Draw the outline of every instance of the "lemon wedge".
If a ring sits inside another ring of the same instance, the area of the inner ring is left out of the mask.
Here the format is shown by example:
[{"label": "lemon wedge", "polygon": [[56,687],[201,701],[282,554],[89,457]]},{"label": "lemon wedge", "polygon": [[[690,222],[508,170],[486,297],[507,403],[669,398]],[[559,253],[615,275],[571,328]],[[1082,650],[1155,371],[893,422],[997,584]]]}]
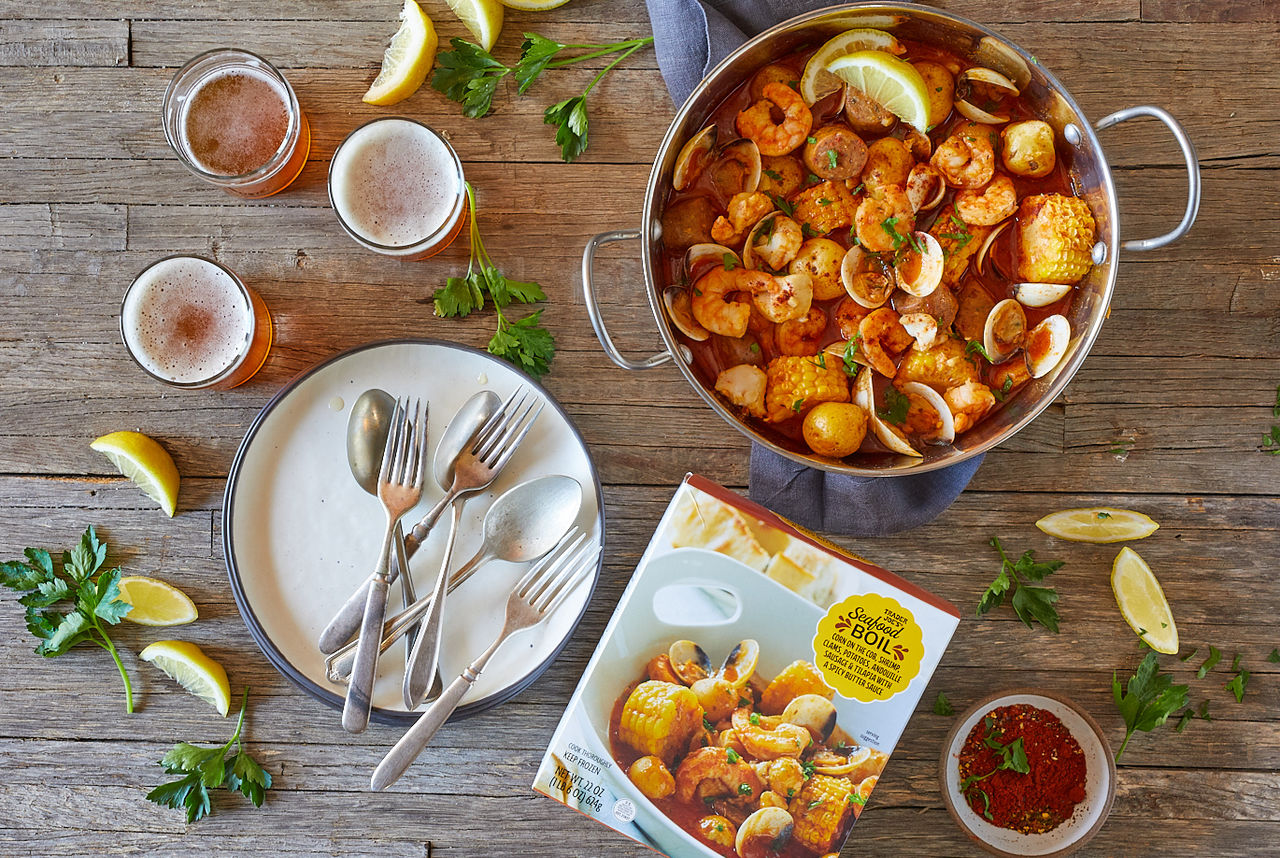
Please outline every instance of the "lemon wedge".
[{"label": "lemon wedge", "polygon": [[807,63],[800,81],[800,93],[807,103],[811,105],[826,95],[839,89],[843,84],[842,80],[826,69],[829,63],[840,56],[859,51],[878,50],[896,54],[902,54],[906,49],[894,36],[881,30],[858,28],[843,32],[824,43],[813,55]]},{"label": "lemon wedge", "polygon": [[162,640],[147,646],[139,655],[140,659],[153,664],[181,685],[185,690],[208,703],[225,717],[228,713],[230,702],[230,687],[225,670],[219,663],[210,658],[194,643],[174,640]]},{"label": "lemon wedge", "polygon": [[171,455],[156,441],[141,433],[130,431],[118,431],[100,437],[91,442],[90,448],[105,455],[122,474],[130,479],[149,497],[157,502],[169,517],[174,517],[180,477]]},{"label": "lemon wedge", "polygon": [[135,623],[150,626],[170,626],[190,623],[198,618],[198,611],[193,601],[182,591],[163,581],[144,576],[127,576],[119,580],[120,597],[134,607],[124,618]]},{"label": "lemon wedge", "polygon": [[557,8],[566,4],[570,0],[500,0],[504,7],[527,11],[546,11]]},{"label": "lemon wedge", "polygon": [[883,51],[863,50],[837,57],[828,64],[827,69],[842,80],[861,91],[921,133],[927,132],[929,104],[927,87],[920,73],[908,63]]},{"label": "lemon wedge", "polygon": [[362,99],[366,104],[389,105],[397,103],[411,96],[423,83],[434,62],[438,44],[438,38],[432,23],[414,0],[406,0],[400,15],[401,23],[384,54],[381,70]]},{"label": "lemon wedge", "polygon": [[503,25],[504,5],[497,0],[447,0],[449,6],[468,30],[474,35],[479,45],[486,51],[490,51],[497,40]]},{"label": "lemon wedge", "polygon": [[1137,552],[1128,547],[1123,547],[1113,563],[1111,579],[1112,588],[1122,615],[1131,628],[1157,652],[1172,654],[1179,650],[1178,632],[1169,605],[1158,581],[1150,568]]},{"label": "lemon wedge", "polygon": [[1159,528],[1159,524],[1146,515],[1132,510],[1100,507],[1061,510],[1047,515],[1036,522],[1036,526],[1045,533],[1063,540],[1101,544],[1142,539],[1154,533]]}]

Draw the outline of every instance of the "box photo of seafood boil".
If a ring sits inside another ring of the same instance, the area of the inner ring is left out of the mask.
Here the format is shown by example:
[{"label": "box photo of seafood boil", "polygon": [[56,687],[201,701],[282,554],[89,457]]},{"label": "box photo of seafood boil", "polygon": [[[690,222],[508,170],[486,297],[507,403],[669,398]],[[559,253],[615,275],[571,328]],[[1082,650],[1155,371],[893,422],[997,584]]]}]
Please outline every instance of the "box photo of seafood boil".
[{"label": "box photo of seafood boil", "polygon": [[615,611],[542,760],[533,788],[668,856],[817,858],[841,850],[960,620],[957,608],[896,576],[815,539],[767,510],[697,476],[689,476],[676,492]]}]

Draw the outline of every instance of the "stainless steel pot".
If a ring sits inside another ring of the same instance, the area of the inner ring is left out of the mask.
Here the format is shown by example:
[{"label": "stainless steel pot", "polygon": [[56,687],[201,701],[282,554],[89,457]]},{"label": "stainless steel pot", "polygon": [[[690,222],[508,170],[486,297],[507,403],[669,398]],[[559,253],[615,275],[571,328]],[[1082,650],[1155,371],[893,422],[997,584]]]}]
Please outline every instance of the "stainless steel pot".
[{"label": "stainless steel pot", "polygon": [[[756,442],[792,460],[827,471],[866,476],[884,476],[923,472],[956,464],[996,446],[1030,423],[1065,387],[1084,360],[1106,316],[1117,273],[1117,250],[1142,251],[1158,248],[1177,240],[1191,228],[1199,208],[1200,180],[1195,150],[1180,125],[1160,107],[1138,106],[1120,110],[1091,125],[1058,80],[1025,51],[978,23],[928,7],[903,3],[867,3],[835,7],[793,18],[751,39],[719,64],[682,105],[662,142],[646,188],[641,228],[601,233],[588,242],[583,255],[583,291],[589,316],[604,351],[618,366],[631,370],[649,369],[673,360],[703,399],[730,424]],[[1073,336],[1066,357],[1053,372],[1025,386],[1000,410],[949,446],[927,448],[924,461],[893,456],[858,466],[824,459],[778,445],[741,421],[690,369],[687,349],[677,341],[661,299],[661,213],[670,193],[671,172],[682,144],[702,126],[715,107],[756,69],[808,43],[817,44],[853,26],[887,29],[902,37],[940,45],[976,63],[1000,71],[1017,83],[1037,114],[1055,128],[1060,141],[1073,148],[1073,176],[1078,192],[1089,204],[1098,226],[1093,268],[1078,288],[1070,319]],[[1113,179],[1095,133],[1141,115],[1157,119],[1166,125],[1183,151],[1188,173],[1188,201],[1182,221],[1171,231],[1156,238],[1120,241]],[[593,259],[602,245],[623,240],[640,240],[647,296],[666,350],[641,360],[626,358],[614,345],[604,325],[593,285]]]}]

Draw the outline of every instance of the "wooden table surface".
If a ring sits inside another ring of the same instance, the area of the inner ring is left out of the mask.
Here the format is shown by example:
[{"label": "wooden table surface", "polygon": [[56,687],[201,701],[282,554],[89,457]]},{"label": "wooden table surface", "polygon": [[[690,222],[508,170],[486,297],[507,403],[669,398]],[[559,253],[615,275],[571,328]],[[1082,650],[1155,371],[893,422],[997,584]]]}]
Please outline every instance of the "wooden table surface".
[{"label": "wooden table surface", "polygon": [[[542,283],[551,299],[544,317],[560,345],[548,386],[580,426],[600,470],[608,519],[607,563],[595,599],[566,651],[538,683],[501,708],[448,728],[392,793],[370,794],[368,773],[399,731],[379,725],[358,736],[272,669],[254,644],[233,603],[221,551],[221,498],[232,457],[255,413],[292,376],[338,351],[378,338],[427,335],[483,347],[493,316],[456,321],[431,316],[431,290],[466,264],[464,241],[430,263],[398,263],[364,251],[342,234],[324,195],[328,158],[355,125],[387,111],[360,103],[398,14],[397,0],[122,0],[0,1],[0,315],[0,559],[17,558],[25,546],[69,547],[88,523],[97,525],[129,572],[172,580],[199,603],[201,620],[178,630],[118,627],[139,700],[136,715],[124,716],[119,681],[104,653],[88,645],[48,662],[37,657],[8,591],[0,599],[0,851],[7,855],[274,854],[641,856],[649,852],[530,790],[537,760],[676,483],[689,470],[745,491],[748,444],[709,410],[670,366],[632,375],[610,365],[596,344],[579,294],[578,255],[592,233],[636,226],[651,160],[673,112],[650,50],[637,54],[591,94],[591,148],[578,164],[562,164],[540,111],[586,84],[590,67],[551,74],[522,99],[504,82],[493,117],[474,122],[428,87],[394,109],[449,133],[478,192],[487,248],[509,275]],[[844,855],[977,855],[944,811],[935,778],[940,742],[952,721],[929,711],[940,690],[959,708],[1002,686],[1041,686],[1072,696],[1101,722],[1114,746],[1124,733],[1110,694],[1111,671],[1132,672],[1140,654],[1111,597],[1107,575],[1116,547],[1058,543],[1033,528],[1042,513],[1099,503],[1147,511],[1162,527],[1138,548],[1159,575],[1179,623],[1184,651],[1216,645],[1227,658],[1206,680],[1170,656],[1167,666],[1214,718],[1135,737],[1122,763],[1114,812],[1085,855],[1280,853],[1280,672],[1264,658],[1280,641],[1278,458],[1259,453],[1280,379],[1279,15],[1270,0],[1103,0],[1087,4],[973,0],[940,4],[1003,31],[1056,73],[1092,119],[1133,104],[1161,104],[1182,120],[1199,149],[1205,193],[1197,227],[1176,246],[1123,258],[1109,321],[1067,393],[1015,439],[994,451],[958,503],[930,525],[885,539],[840,542],[958,604],[965,617]],[[174,69],[200,50],[229,44],[260,52],[285,70],[313,124],[311,159],[296,185],[269,201],[241,202],[192,178],[165,145],[159,103]],[[117,313],[123,289],[146,263],[171,252],[205,253],[230,266],[264,294],[279,334],[268,364],[247,386],[225,393],[171,391],[142,375],[119,344]],[[164,776],[155,761],[176,740],[223,742],[232,727],[132,655],[154,639],[194,639],[228,668],[235,696],[252,686],[250,743],[276,780],[263,810],[218,798],[215,815],[193,826],[143,798]],[[1153,235],[1173,226],[1184,208],[1185,175],[1173,141],[1156,122],[1135,122],[1103,135],[1118,187],[1124,237]],[[989,536],[1067,563],[1057,575],[1062,633],[1025,629],[1006,607],[975,619],[975,601],[998,568]],[[495,54],[511,62],[526,29],[567,42],[603,42],[649,32],[642,3],[577,0],[546,15],[512,12]],[[164,442],[184,474],[178,516],[169,521],[87,445],[94,436],[129,427]],[[633,248],[617,247],[603,265],[606,314],[623,347],[638,355],[658,344]],[[1234,652],[1253,675],[1242,703],[1223,688]],[[443,38],[466,34],[439,0],[424,0]]]}]

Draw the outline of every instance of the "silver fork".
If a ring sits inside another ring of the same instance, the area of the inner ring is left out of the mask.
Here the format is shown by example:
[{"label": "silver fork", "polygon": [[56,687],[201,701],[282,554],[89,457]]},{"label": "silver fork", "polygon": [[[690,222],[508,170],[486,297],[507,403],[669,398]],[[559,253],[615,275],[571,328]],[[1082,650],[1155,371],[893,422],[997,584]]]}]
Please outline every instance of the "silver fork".
[{"label": "silver fork", "polygon": [[[407,708],[415,709],[427,694],[436,675],[443,629],[442,616],[448,587],[450,562],[461,514],[461,504],[456,502],[463,496],[482,489],[491,484],[518,448],[542,410],[544,402],[525,388],[520,388],[481,429],[456,461],[452,486],[438,506],[452,504],[452,518],[441,566],[431,599],[407,664],[402,689],[403,700]],[[409,537],[416,539],[417,527]]]},{"label": "silver fork", "polygon": [[427,415],[419,399],[414,408],[414,418],[411,423],[407,400],[398,398],[384,452],[378,483],[378,495],[386,511],[387,524],[377,563],[369,588],[352,673],[343,708],[342,727],[349,732],[358,733],[366,729],[370,715],[372,688],[376,673],[382,627],[385,618],[389,581],[390,558],[396,525],[403,516],[419,502],[423,488],[426,466]]},{"label": "silver fork", "polygon": [[507,600],[504,624],[500,633],[493,643],[461,673],[396,744],[376,768],[371,780],[371,788],[376,791],[382,790],[394,783],[404,773],[458,706],[462,698],[477,679],[500,646],[513,634],[536,625],[551,615],[589,574],[596,562],[600,547],[586,542],[586,534],[581,534],[575,539],[567,535],[558,547],[532,567],[517,583]]}]

